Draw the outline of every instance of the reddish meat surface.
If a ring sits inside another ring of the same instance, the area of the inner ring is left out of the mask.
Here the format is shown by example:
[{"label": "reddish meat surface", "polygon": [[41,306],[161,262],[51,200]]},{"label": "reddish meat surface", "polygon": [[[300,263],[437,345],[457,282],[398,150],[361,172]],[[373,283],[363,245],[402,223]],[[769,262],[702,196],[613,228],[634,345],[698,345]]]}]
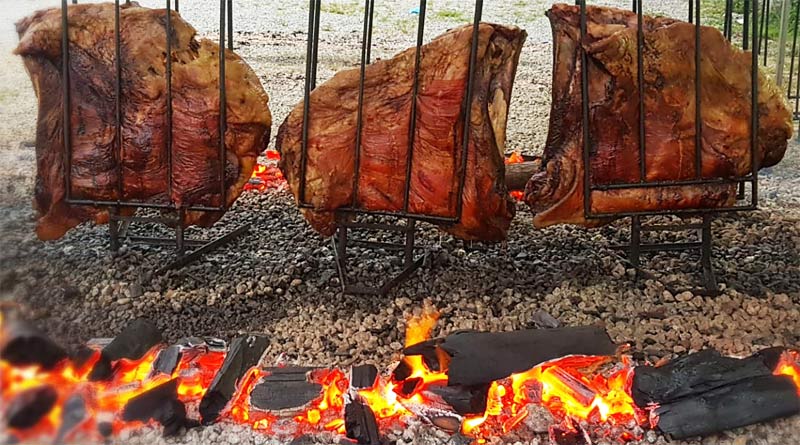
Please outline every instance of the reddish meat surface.
[{"label": "reddish meat surface", "polygon": [[[120,16],[122,69],[122,149],[119,157],[115,132],[115,75],[114,5],[108,4],[71,5],[68,10],[70,51],[72,174],[71,197],[77,199],[167,202],[171,200],[179,206],[197,205],[218,206],[222,205],[219,152],[219,47],[211,41],[195,39],[195,30],[172,12],[173,181],[172,194],[168,196],[167,108],[165,11],[131,6],[121,8]],[[36,144],[37,170],[35,205],[38,212],[37,235],[42,239],[57,239],[71,228],[84,221],[106,222],[108,209],[83,206],[70,206],[66,202],[65,154],[62,121],[61,9],[55,8],[37,12],[16,24],[20,42],[15,52],[23,57],[39,101]],[[227,121],[225,174],[226,204],[232,204],[251,175],[258,156],[268,145],[271,121],[267,97],[256,75],[242,59],[226,50]],[[188,212],[185,224],[210,225],[221,217],[221,212]],[[122,170],[122,194],[118,194],[118,165]]]},{"label": "reddish meat surface", "polygon": [[[631,12],[612,8],[588,7],[587,38],[580,43],[579,7],[558,4],[547,13],[553,29],[555,57],[550,125],[541,171],[532,177],[526,188],[525,200],[536,213],[533,223],[541,227],[562,223],[591,226],[601,224],[608,220],[587,220],[584,216],[584,188],[580,49],[586,49],[588,61],[591,151],[591,180],[594,185],[632,182],[695,179],[695,25],[667,18],[645,17],[643,54],[646,160],[646,177],[641,179],[639,165],[639,105],[637,55],[637,15]],[[702,178],[730,178],[747,176],[751,169],[751,55],[732,46],[716,28],[701,27],[701,50]],[[692,186],[592,192],[592,211],[597,213],[687,209],[706,209],[731,205],[735,200],[735,185]],[[764,76],[759,78],[759,166],[767,167],[781,161],[792,133],[791,116],[781,91]]]},{"label": "reddish meat surface", "polygon": [[[515,210],[505,186],[503,158],[507,112],[518,59],[526,34],[518,28],[481,23],[474,91],[470,99],[471,115],[462,216],[459,223],[441,226],[444,230],[464,239],[495,241],[504,239]],[[462,111],[467,82],[473,26],[464,26],[451,31],[433,40],[422,48],[419,91],[408,209],[412,213],[430,216],[453,217],[457,215],[458,188],[462,162],[463,124]],[[368,66],[366,73],[357,207],[370,210],[394,211],[403,210],[404,201],[415,52],[412,47],[391,59],[378,61]],[[323,235],[332,235],[335,229],[334,210],[351,205],[353,200],[356,129],[360,69],[342,71],[311,92],[306,200],[314,208],[302,210],[310,224]],[[277,146],[282,156],[280,165],[294,194],[299,200],[303,106],[300,102],[279,128]]]}]

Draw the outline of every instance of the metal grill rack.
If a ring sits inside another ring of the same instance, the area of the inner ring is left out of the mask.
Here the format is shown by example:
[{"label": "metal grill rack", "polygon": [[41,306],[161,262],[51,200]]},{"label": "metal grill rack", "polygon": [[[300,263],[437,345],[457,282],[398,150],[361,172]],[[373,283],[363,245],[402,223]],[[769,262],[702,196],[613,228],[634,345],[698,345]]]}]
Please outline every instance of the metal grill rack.
[{"label": "metal grill rack", "polygon": [[[462,114],[464,133],[455,214],[445,217],[415,213],[409,209],[409,199],[413,161],[420,65],[428,1],[424,0],[419,1],[415,62],[415,75],[412,92],[410,117],[409,142],[406,163],[403,209],[391,212],[367,210],[358,206],[358,184],[360,173],[361,137],[363,125],[364,86],[367,66],[371,60],[372,41],[374,22],[375,0],[365,0],[360,65],[360,77],[356,126],[356,146],[353,182],[353,194],[351,207],[336,210],[337,233],[333,240],[337,259],[337,265],[344,292],[358,294],[377,294],[384,295],[411,276],[423,263],[424,257],[415,258],[415,229],[417,220],[441,224],[456,224],[461,220],[464,187],[466,180],[466,162],[469,146],[469,127],[471,108],[467,102],[472,96],[478,45],[478,25],[482,17],[483,0],[475,0],[473,27],[467,85]],[[351,283],[348,276],[348,247],[355,243],[368,248],[383,250],[399,250],[403,252],[403,269],[399,274],[390,278],[381,285],[376,287]],[[314,208],[306,199],[306,180],[308,156],[308,134],[310,114],[309,105],[311,91],[316,87],[320,25],[321,0],[309,0],[308,41],[306,51],[306,67],[301,155],[301,167],[299,191],[299,207],[309,209]],[[366,230],[388,233],[404,233],[403,243],[390,245],[351,237]],[[381,217],[392,221],[388,223],[358,223],[358,217],[366,215]]]},{"label": "metal grill rack", "polygon": [[[584,211],[586,219],[622,218],[628,216],[631,220],[631,236],[629,244],[623,247],[627,252],[630,263],[639,270],[641,253],[667,251],[699,250],[701,254],[701,267],[704,278],[704,293],[715,294],[719,291],[712,264],[712,238],[711,223],[714,216],[726,212],[755,210],[758,205],[758,102],[759,33],[751,23],[758,24],[759,0],[744,0],[746,9],[744,21],[743,46],[747,50],[749,38],[754,49],[752,53],[751,80],[751,129],[750,148],[751,170],[747,176],[735,178],[716,178],[704,177],[702,173],[702,138],[701,97],[702,85],[700,73],[701,49],[701,26],[695,26],[695,101],[696,105],[695,126],[695,177],[688,180],[648,181],[646,167],[645,101],[639,101],[639,161],[640,179],[637,183],[592,184],[592,142],[589,130],[590,120],[589,97],[589,69],[581,69],[582,125],[583,129]],[[595,212],[592,208],[592,191],[630,190],[676,186],[726,185],[738,186],[740,200],[734,206],[711,209],[690,209],[634,212]],[[687,231],[698,230],[701,240],[694,242],[642,244],[642,232],[674,231]],[[643,47],[644,43],[643,14],[644,0],[633,0],[633,9],[637,14],[638,22],[637,39],[638,97],[644,97]],[[647,218],[665,215],[674,215],[701,219],[700,223],[687,223],[646,225]],[[689,0],[688,22],[701,25],[703,17],[700,0]],[[726,0],[726,6],[723,32],[729,40],[732,36],[732,23],[733,1]],[[580,28],[581,40],[587,36],[587,0],[576,0],[580,8]],[[588,67],[587,53],[581,51],[581,67]],[[744,189],[750,184],[749,193]]]},{"label": "metal grill rack", "polygon": [[[175,247],[175,259],[160,268],[159,272],[181,267],[199,258],[203,255],[229,242],[247,232],[249,225],[244,225],[214,239],[208,240],[186,238],[184,230],[185,215],[187,211],[226,212],[225,158],[226,154],[224,137],[219,138],[219,155],[216,174],[220,182],[220,205],[196,205],[182,206],[172,201],[173,168],[172,151],[173,118],[172,113],[172,57],[166,57],[167,145],[167,200],[136,201],[124,199],[124,183],[122,163],[122,103],[124,96],[121,79],[122,75],[120,20],[120,0],[114,1],[115,77],[115,135],[116,195],[119,199],[106,201],[79,198],[72,195],[72,156],[70,112],[71,105],[68,0],[61,0],[62,23],[63,123],[65,150],[66,203],[75,206],[90,206],[107,208],[110,214],[109,223],[110,246],[113,251],[118,251],[123,240],[134,243]],[[233,50],[233,0],[220,0],[219,48]],[[224,135],[227,127],[225,71],[225,50],[220,50],[219,55],[219,89],[220,99],[219,134]],[[172,227],[173,237],[145,236],[133,236],[128,234],[128,228],[133,223],[154,223]],[[172,0],[165,0],[166,53],[172,55]],[[160,212],[160,216],[131,216],[123,215],[122,209],[148,209]],[[179,13],[179,0],[174,0],[174,11]],[[129,0],[124,2],[125,7],[131,4]],[[78,0],[70,0],[74,6]]]}]

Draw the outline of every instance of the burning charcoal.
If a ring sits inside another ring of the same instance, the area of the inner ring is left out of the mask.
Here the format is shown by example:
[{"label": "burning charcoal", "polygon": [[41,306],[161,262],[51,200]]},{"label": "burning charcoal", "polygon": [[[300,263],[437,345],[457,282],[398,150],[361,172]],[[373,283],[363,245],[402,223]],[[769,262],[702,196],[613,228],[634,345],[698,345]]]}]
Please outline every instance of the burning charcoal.
[{"label": "burning charcoal", "polygon": [[767,375],[740,381],[736,383],[714,389],[699,395],[685,398],[658,407],[654,412],[658,417],[658,429],[675,439],[709,435],[731,429],[794,415],[800,412],[800,398],[797,393],[797,389],[790,377]]},{"label": "burning charcoal", "polygon": [[381,445],[377,422],[374,414],[370,407],[357,398],[345,406],[345,424],[346,436],[351,439],[356,440],[359,445]]},{"label": "burning charcoal", "polygon": [[25,429],[33,427],[45,416],[51,411],[58,397],[56,390],[49,385],[44,385],[24,390],[12,399],[5,410],[4,414],[8,426],[12,428],[21,429]]},{"label": "burning charcoal", "polygon": [[783,354],[787,352],[787,348],[783,347],[771,347],[759,351],[751,356],[751,358],[757,358],[761,360],[765,365],[769,369],[774,371],[777,366],[782,358]]},{"label": "burning charcoal", "polygon": [[542,329],[553,329],[561,327],[561,322],[545,311],[543,310],[538,310],[532,317],[532,321],[537,328]]},{"label": "burning charcoal", "polygon": [[635,368],[632,386],[632,395],[635,402],[639,407],[646,407],[649,403],[663,404],[672,402],[682,398],[698,395],[710,390],[734,384],[740,381],[772,374],[772,370],[766,366],[762,357],[758,356],[742,359],[721,356],[716,350],[704,350],[703,351],[678,358],[661,367],[641,366]]},{"label": "burning charcoal", "polygon": [[38,365],[48,370],[67,357],[66,351],[50,339],[40,330],[25,320],[13,319],[6,322],[3,330],[0,334],[0,358],[16,366]]},{"label": "burning charcoal", "polygon": [[63,407],[60,425],[54,441],[55,444],[62,444],[69,434],[86,419],[87,413],[86,405],[83,397],[79,394],[75,394],[69,397]]},{"label": "burning charcoal", "polygon": [[145,319],[137,319],[132,322],[102,350],[101,356],[89,376],[89,381],[100,381],[109,379],[113,374],[112,362],[122,359],[136,360],[141,358],[152,348],[163,341],[161,333],[153,323]]},{"label": "burning charcoal", "polygon": [[447,370],[450,385],[474,386],[486,384],[532,368],[540,363],[569,355],[613,355],[616,351],[616,347],[604,330],[598,327],[588,326],[584,327],[516,331],[495,333],[468,331],[455,332],[442,339],[433,340],[408,347],[403,351],[407,355],[430,355],[431,348],[440,348],[450,360]]},{"label": "burning charcoal", "polygon": [[349,380],[350,384],[350,388],[357,389],[363,389],[372,388],[376,385],[378,378],[378,369],[373,365],[363,365],[352,367]]},{"label": "burning charcoal", "polygon": [[178,399],[177,391],[178,385],[178,379],[173,379],[133,398],[125,405],[122,415],[124,421],[137,421],[146,422],[152,419],[157,421],[164,426],[163,436],[167,437],[175,435],[183,428],[186,422],[186,413],[185,406]]},{"label": "burning charcoal", "polygon": [[173,345],[161,351],[153,364],[153,369],[154,373],[160,373],[168,375],[172,375],[179,363],[182,355],[182,347],[179,345]]},{"label": "burning charcoal", "polygon": [[250,402],[252,406],[265,411],[277,411],[302,408],[322,395],[323,386],[308,381],[308,373],[314,368],[273,368],[264,370],[269,373],[259,384],[255,386],[250,395]]},{"label": "burning charcoal", "polygon": [[591,440],[586,431],[579,426],[575,425],[569,425],[565,426],[552,426],[549,430],[550,443],[559,445],[591,445]]},{"label": "burning charcoal", "polygon": [[269,342],[265,336],[255,336],[238,337],[233,340],[223,363],[201,401],[199,409],[203,423],[208,424],[215,421],[224,407],[228,404],[236,389],[237,381],[252,367],[258,364]]},{"label": "burning charcoal", "polygon": [[487,384],[474,387],[434,385],[431,385],[427,390],[442,398],[442,400],[452,407],[453,411],[463,416],[470,415],[478,415],[482,414],[486,411],[488,391],[491,385]]}]

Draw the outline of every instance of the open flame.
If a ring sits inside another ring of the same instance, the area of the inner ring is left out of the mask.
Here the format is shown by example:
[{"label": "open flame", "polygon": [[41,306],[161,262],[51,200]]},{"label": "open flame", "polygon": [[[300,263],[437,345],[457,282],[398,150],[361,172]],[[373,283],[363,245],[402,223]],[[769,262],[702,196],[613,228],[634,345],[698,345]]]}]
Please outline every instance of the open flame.
[{"label": "open flame", "polygon": [[279,152],[272,150],[267,150],[265,154],[267,161],[265,164],[257,163],[250,179],[244,186],[244,190],[251,190],[263,192],[269,189],[284,189],[287,184],[283,174],[277,166],[277,163],[280,158]]},{"label": "open flame", "polygon": [[[588,432],[592,435],[623,441],[638,439],[633,432],[648,427],[649,413],[638,408],[630,395],[634,366],[630,359],[595,356],[569,356],[541,364],[529,370],[492,383],[487,392],[486,408],[483,414],[463,418],[460,431],[481,443],[521,427],[535,406],[547,410],[555,420],[550,432]],[[0,359],[0,409],[24,391],[46,385],[52,387],[58,394],[54,408],[32,428],[13,432],[20,441],[58,435],[67,401],[77,395],[82,396],[88,416],[65,438],[97,438],[100,421],[110,422],[112,434],[141,424],[121,420],[121,413],[129,400],[172,379],[178,379],[178,398],[190,408],[196,406],[211,384],[225,357],[224,352],[202,347],[186,349],[171,375],[155,372],[153,366],[163,348],[157,346],[138,360],[121,360],[113,364],[115,372],[110,381],[92,382],[87,377],[101,354],[97,351],[82,363],[66,360],[47,371],[35,366],[14,366]],[[289,415],[262,411],[250,405],[250,393],[270,372],[260,367],[253,367],[240,378],[236,391],[220,420],[249,425],[254,429],[270,434],[299,435],[325,431],[345,433],[344,410],[350,386],[345,373],[338,369],[314,369],[309,374],[309,380],[323,387],[319,397]],[[421,357],[403,357],[408,371],[402,381],[396,381],[390,376],[381,376],[374,387],[357,391],[358,396],[372,411],[382,428],[388,425],[402,426],[410,417],[418,416],[418,408],[435,404],[432,388],[447,385],[446,360],[440,356],[440,370],[432,371]],[[439,316],[434,310],[426,310],[408,322],[405,344],[410,346],[430,339]],[[800,352],[786,351],[775,368],[775,374],[790,376],[800,392]],[[0,317],[0,337],[3,331]]]}]

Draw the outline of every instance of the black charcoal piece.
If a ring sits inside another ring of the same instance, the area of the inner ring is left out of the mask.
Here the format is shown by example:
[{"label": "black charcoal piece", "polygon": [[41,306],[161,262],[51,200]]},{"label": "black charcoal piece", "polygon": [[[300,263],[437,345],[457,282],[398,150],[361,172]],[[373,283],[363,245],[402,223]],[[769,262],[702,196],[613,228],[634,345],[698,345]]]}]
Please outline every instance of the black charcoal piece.
[{"label": "black charcoal piece", "polygon": [[106,438],[110,437],[113,432],[113,424],[110,422],[99,422],[97,425],[98,432],[102,437]]},{"label": "black charcoal piece", "polygon": [[378,369],[373,365],[368,364],[366,365],[360,365],[351,368],[350,379],[350,387],[354,389],[364,389],[373,388],[377,382],[378,378]]},{"label": "black charcoal piece", "polygon": [[114,372],[113,363],[119,359],[137,360],[141,358],[152,348],[162,342],[162,335],[154,323],[145,319],[137,319],[132,322],[102,350],[100,358],[88,377],[90,381],[102,381],[111,378]]},{"label": "black charcoal piece", "polygon": [[405,380],[410,377],[413,371],[405,360],[401,360],[392,372],[392,380],[396,382],[401,382]]},{"label": "black charcoal piece", "polygon": [[164,428],[163,435],[167,437],[176,435],[186,425],[186,410],[184,404],[178,400],[177,390],[178,386],[178,379],[176,378],[149,390],[129,400],[123,409],[122,418],[126,421],[137,421],[146,422],[152,419],[160,423]]},{"label": "black charcoal piece", "polygon": [[199,409],[203,425],[215,422],[220,413],[226,406],[237,389],[237,381],[252,367],[258,364],[268,344],[267,337],[258,335],[253,335],[242,337],[238,337],[233,340],[223,363],[201,401]]},{"label": "black charcoal piece", "polygon": [[452,407],[455,412],[462,416],[473,415],[480,415],[486,412],[488,392],[490,384],[473,387],[432,385],[426,389],[441,397],[446,403]]},{"label": "black charcoal piece", "polygon": [[486,384],[532,368],[540,363],[569,355],[613,355],[616,351],[616,347],[604,329],[592,326],[551,329],[539,329],[494,333],[470,331],[455,332],[442,339],[437,339],[410,346],[403,351],[407,355],[416,355],[429,356],[432,349],[439,348],[449,356],[450,360],[447,370],[449,385],[477,386]]},{"label": "black charcoal piece", "polygon": [[179,363],[182,355],[182,346],[178,345],[173,345],[160,351],[158,356],[153,365],[153,372],[169,375],[172,375]]},{"label": "black charcoal piece", "polygon": [[645,407],[651,403],[664,404],[686,397],[698,395],[710,390],[739,382],[739,381],[772,374],[772,369],[768,368],[761,357],[755,356],[745,359],[741,359],[721,356],[716,350],[704,350],[699,352],[681,357],[659,367],[641,366],[635,368],[632,384],[632,396],[638,407]]},{"label": "black charcoal piece", "polygon": [[57,392],[51,385],[43,385],[24,390],[15,396],[4,410],[4,416],[6,420],[7,426],[17,429],[27,429],[34,426],[51,411],[58,398]]},{"label": "black charcoal piece", "polygon": [[789,376],[779,376],[767,375],[740,381],[736,383],[714,389],[699,395],[685,398],[656,408],[655,413],[658,417],[657,429],[675,439],[681,439],[698,436],[705,436],[736,428],[789,416],[800,413],[800,399],[797,388]]},{"label": "black charcoal piece", "polygon": [[375,416],[370,407],[363,403],[359,398],[345,405],[345,416],[344,414],[345,423],[346,437],[354,440],[361,445],[380,445],[381,443],[377,422]]},{"label": "black charcoal piece", "polygon": [[264,370],[269,374],[255,386],[250,395],[250,402],[252,406],[265,411],[277,411],[301,408],[305,406],[322,395],[323,386],[308,381],[308,373],[315,368],[269,368]]},{"label": "black charcoal piece", "polygon": [[63,359],[67,358],[67,352],[36,327],[28,322],[20,319],[12,319],[4,322],[3,331],[0,335],[0,358],[16,366],[40,365],[43,369],[50,369]]}]

